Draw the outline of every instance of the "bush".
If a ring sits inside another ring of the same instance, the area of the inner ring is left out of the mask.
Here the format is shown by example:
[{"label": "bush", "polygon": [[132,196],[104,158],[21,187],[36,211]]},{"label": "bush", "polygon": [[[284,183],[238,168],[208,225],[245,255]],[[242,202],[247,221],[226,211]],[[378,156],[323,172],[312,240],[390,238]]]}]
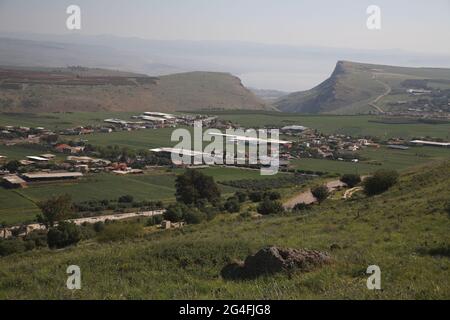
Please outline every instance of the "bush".
[{"label": "bush", "polygon": [[181,203],[174,203],[176,204],[171,204],[166,210],[164,214],[164,219],[173,222],[179,222],[183,220],[183,218],[184,212],[188,210],[187,206]]},{"label": "bush", "polygon": [[263,194],[260,192],[255,192],[257,191],[249,193],[249,198],[251,201],[256,203],[257,202],[261,202],[263,198]]},{"label": "bush", "polygon": [[450,201],[449,201],[445,204],[444,208],[447,213],[448,213],[450,219]]},{"label": "bush", "polygon": [[15,239],[0,240],[0,256],[5,256],[17,253],[23,252],[27,249],[23,240],[19,238]]},{"label": "bush", "polygon": [[269,200],[277,200],[281,199],[281,194],[278,192],[271,191],[273,192],[268,192],[264,193],[264,198],[269,198]]},{"label": "bush", "polygon": [[226,201],[224,205],[224,209],[230,213],[235,213],[240,211],[241,204],[237,198],[232,197]]},{"label": "bush", "polygon": [[240,203],[242,203],[246,201],[247,199],[247,195],[246,193],[241,191],[237,191],[235,194],[235,198],[237,198]]},{"label": "bush", "polygon": [[218,208],[214,207],[207,207],[202,210],[206,215],[208,221],[210,221],[214,219],[219,213],[219,212]]},{"label": "bush", "polygon": [[184,221],[189,224],[198,224],[206,220],[208,218],[207,217],[206,213],[202,212],[195,208],[190,208],[190,209],[186,211],[183,217]]},{"label": "bush", "polygon": [[93,227],[94,231],[98,233],[104,230],[105,226],[104,222],[100,221],[95,223],[94,223]]},{"label": "bush", "polygon": [[320,185],[322,186],[318,186],[312,189],[311,192],[320,204],[321,203],[327,199],[329,195],[329,191],[327,186],[325,185]]},{"label": "bush", "polygon": [[46,247],[47,245],[47,232],[44,230],[36,230],[26,235],[27,236],[23,239],[26,241],[30,241],[34,243],[34,247]]},{"label": "bush", "polygon": [[295,205],[292,210],[296,212],[301,211],[309,210],[311,209],[311,205],[309,205],[305,203],[299,203]]},{"label": "bush", "polygon": [[262,202],[261,202],[257,209],[258,213],[265,215],[276,214],[283,213],[284,211],[283,205],[278,201],[273,201],[267,198]]},{"label": "bush", "polygon": [[119,203],[132,203],[134,199],[135,198],[131,195],[123,195],[125,196],[121,196],[118,200]]},{"label": "bush", "polygon": [[65,222],[61,222],[57,227],[52,228],[48,231],[47,238],[47,242],[49,247],[53,249],[56,248],[63,248],[78,243],[81,239],[81,232],[80,227],[72,223]]},{"label": "bush", "polygon": [[152,226],[159,225],[161,224],[163,220],[163,216],[161,215],[157,215],[155,216],[149,217],[147,221],[146,226]]},{"label": "bush", "polygon": [[365,179],[363,183],[364,191],[366,195],[371,196],[383,193],[397,183],[399,175],[396,171],[384,170],[379,170],[372,176]]},{"label": "bush", "polygon": [[354,174],[345,174],[341,177],[340,181],[346,184],[347,184],[348,187],[352,188],[359,184],[361,182],[361,178],[360,175]]},{"label": "bush", "polygon": [[97,238],[99,242],[107,242],[122,241],[139,237],[143,235],[143,225],[136,223],[111,223],[106,225],[103,231],[99,233]]}]

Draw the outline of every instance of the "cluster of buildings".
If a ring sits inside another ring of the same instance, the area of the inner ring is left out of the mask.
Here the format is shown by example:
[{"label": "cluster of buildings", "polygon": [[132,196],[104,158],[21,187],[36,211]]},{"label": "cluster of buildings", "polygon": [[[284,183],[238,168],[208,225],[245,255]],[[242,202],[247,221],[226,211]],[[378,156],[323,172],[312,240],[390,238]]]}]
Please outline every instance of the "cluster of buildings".
[{"label": "cluster of buildings", "polygon": [[3,140],[5,145],[13,145],[22,143],[35,144],[39,143],[42,138],[50,136],[56,134],[52,131],[41,127],[37,127],[33,128],[21,126],[5,126],[0,128],[0,141]]}]

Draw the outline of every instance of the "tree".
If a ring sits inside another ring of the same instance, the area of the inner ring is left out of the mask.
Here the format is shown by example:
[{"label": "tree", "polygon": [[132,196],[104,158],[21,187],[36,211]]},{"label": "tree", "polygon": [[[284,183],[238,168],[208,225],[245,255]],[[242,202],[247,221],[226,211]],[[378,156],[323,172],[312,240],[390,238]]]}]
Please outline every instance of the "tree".
[{"label": "tree", "polygon": [[72,201],[70,195],[65,195],[51,198],[46,201],[40,202],[37,204],[40,209],[43,212],[37,216],[38,222],[42,223],[47,227],[53,227],[55,222],[60,221],[67,218],[72,212]]},{"label": "tree", "polygon": [[352,188],[359,184],[361,182],[361,178],[360,175],[356,174],[345,174],[341,177],[340,181],[346,184],[347,184],[348,187]]},{"label": "tree", "polygon": [[214,181],[212,177],[204,175],[201,171],[195,170],[187,169],[184,174],[178,176],[176,180],[176,196],[177,200],[184,203],[188,205],[196,205],[200,202],[206,200],[212,203],[220,198],[220,191],[218,185]]},{"label": "tree", "polygon": [[164,213],[164,219],[173,222],[179,222],[183,220],[184,212],[188,210],[187,206],[181,203],[174,203],[176,204],[171,204],[166,210]]},{"label": "tree", "polygon": [[397,183],[399,175],[396,171],[388,170],[379,170],[372,176],[365,179],[363,183],[364,191],[366,195],[371,196],[383,193]]},{"label": "tree", "polygon": [[327,186],[325,185],[320,185],[322,186],[318,186],[312,189],[311,192],[320,204],[321,203],[327,199],[329,195],[330,194]]},{"label": "tree", "polygon": [[63,248],[78,243],[81,239],[81,231],[79,227],[73,223],[65,222],[60,222],[57,227],[52,227],[49,231],[47,235],[47,242],[49,247],[53,249],[54,248]]},{"label": "tree", "polygon": [[20,166],[20,162],[16,160],[11,160],[13,161],[9,161],[4,167],[10,172],[13,173],[17,172]]},{"label": "tree", "polygon": [[258,213],[265,215],[275,214],[282,213],[284,212],[284,208],[280,201],[274,201],[267,198],[265,198],[259,205],[257,209]]}]

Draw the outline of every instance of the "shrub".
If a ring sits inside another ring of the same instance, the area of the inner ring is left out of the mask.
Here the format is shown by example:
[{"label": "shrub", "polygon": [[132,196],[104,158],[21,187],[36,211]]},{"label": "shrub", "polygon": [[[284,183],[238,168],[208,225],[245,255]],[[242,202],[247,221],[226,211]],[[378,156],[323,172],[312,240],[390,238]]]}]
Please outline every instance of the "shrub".
[{"label": "shrub", "polygon": [[141,224],[133,223],[112,223],[107,225],[106,225],[103,231],[99,233],[97,238],[99,242],[106,242],[123,241],[129,239],[136,238],[142,236],[143,232],[143,227]]},{"label": "shrub", "polygon": [[241,204],[237,198],[232,197],[226,201],[224,205],[224,209],[230,213],[235,213],[240,211]]},{"label": "shrub", "polygon": [[253,202],[261,202],[263,198],[263,194],[260,192],[255,191],[250,193],[249,194],[249,199]]},{"label": "shrub", "polygon": [[278,192],[271,191],[273,192],[268,192],[264,193],[264,198],[269,198],[271,200],[277,200],[281,199],[281,194]]},{"label": "shrub", "polygon": [[72,223],[65,222],[61,222],[57,227],[52,228],[48,231],[47,238],[47,242],[49,247],[53,249],[56,248],[63,248],[78,243],[81,239],[81,232],[80,227]]},{"label": "shrub", "polygon": [[246,193],[241,191],[237,191],[235,194],[235,198],[237,198],[240,203],[242,203],[246,201],[247,199],[247,195]]},{"label": "shrub", "polygon": [[219,213],[219,212],[218,208],[214,207],[207,207],[202,210],[206,215],[208,221],[213,220]]},{"label": "shrub", "polygon": [[383,193],[397,183],[399,174],[395,171],[385,170],[379,170],[372,176],[365,179],[363,183],[364,191],[366,195],[371,196]]},{"label": "shrub", "polygon": [[191,224],[198,224],[206,220],[208,218],[207,217],[206,213],[202,212],[199,210],[195,208],[191,208],[185,212],[183,218],[186,223]]},{"label": "shrub", "polygon": [[257,209],[258,213],[259,213],[263,215],[267,215],[274,214],[283,213],[284,211],[283,205],[278,201],[273,201],[267,198],[260,203],[260,204]]},{"label": "shrub", "polygon": [[444,208],[445,210],[448,214],[448,215],[450,219],[450,200],[445,204]]},{"label": "shrub", "polygon": [[33,242],[35,247],[46,247],[47,245],[47,232],[44,230],[35,230],[26,235],[27,236],[23,239],[26,241],[31,241]]},{"label": "shrub", "polygon": [[320,185],[322,186],[318,186],[312,189],[311,192],[320,204],[321,203],[328,198],[329,194],[329,191],[327,186],[325,185]]},{"label": "shrub", "polygon": [[297,212],[300,211],[310,210],[311,209],[311,205],[309,205],[305,203],[299,203],[295,205],[292,210]]},{"label": "shrub", "polygon": [[149,226],[160,225],[163,220],[163,216],[161,215],[155,215],[157,216],[153,216],[149,218],[148,219],[146,225]]},{"label": "shrub", "polygon": [[173,222],[179,222],[183,220],[183,218],[184,212],[188,210],[187,206],[181,203],[174,203],[176,204],[171,204],[166,210],[164,214],[164,219]]},{"label": "shrub", "polygon": [[361,178],[360,175],[356,174],[345,174],[341,177],[340,181],[346,184],[347,184],[348,187],[352,188],[359,184],[361,182]]},{"label": "shrub", "polygon": [[23,252],[27,249],[23,240],[19,238],[14,239],[0,240],[0,256],[5,256],[17,253]]},{"label": "shrub", "polygon": [[100,221],[95,223],[94,223],[93,227],[94,231],[98,233],[104,230],[105,226],[104,222]]},{"label": "shrub", "polygon": [[119,203],[132,203],[134,199],[135,198],[131,195],[125,195],[121,196],[118,200]]}]

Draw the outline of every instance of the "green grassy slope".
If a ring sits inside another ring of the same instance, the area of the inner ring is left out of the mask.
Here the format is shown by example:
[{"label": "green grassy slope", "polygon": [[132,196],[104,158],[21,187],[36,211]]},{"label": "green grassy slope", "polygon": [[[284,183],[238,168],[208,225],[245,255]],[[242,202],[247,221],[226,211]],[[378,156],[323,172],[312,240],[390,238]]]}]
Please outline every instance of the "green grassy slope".
[{"label": "green grassy slope", "polygon": [[[396,299],[450,299],[449,256],[450,237],[449,232],[450,219],[443,209],[444,202],[450,199],[450,162],[425,167],[403,174],[398,185],[383,195],[351,201],[329,200],[306,215],[267,217],[260,220],[242,220],[232,216],[223,216],[211,222],[174,231],[165,231],[147,235],[145,238],[113,244],[99,244],[93,241],[83,243],[76,247],[58,251],[37,251],[0,258],[0,298],[54,298],[181,299],[217,298],[246,299],[306,299],[310,298],[369,299],[391,298]],[[342,248],[330,252],[334,259],[333,264],[309,273],[282,274],[272,277],[263,277],[256,280],[237,282],[225,281],[219,276],[221,268],[231,259],[242,259],[266,245],[328,250],[332,244],[337,244]],[[80,265],[82,274],[82,289],[74,293],[66,289],[66,267],[73,264]],[[382,291],[369,291],[366,287],[366,268],[374,264],[380,266],[382,274]]]}]

